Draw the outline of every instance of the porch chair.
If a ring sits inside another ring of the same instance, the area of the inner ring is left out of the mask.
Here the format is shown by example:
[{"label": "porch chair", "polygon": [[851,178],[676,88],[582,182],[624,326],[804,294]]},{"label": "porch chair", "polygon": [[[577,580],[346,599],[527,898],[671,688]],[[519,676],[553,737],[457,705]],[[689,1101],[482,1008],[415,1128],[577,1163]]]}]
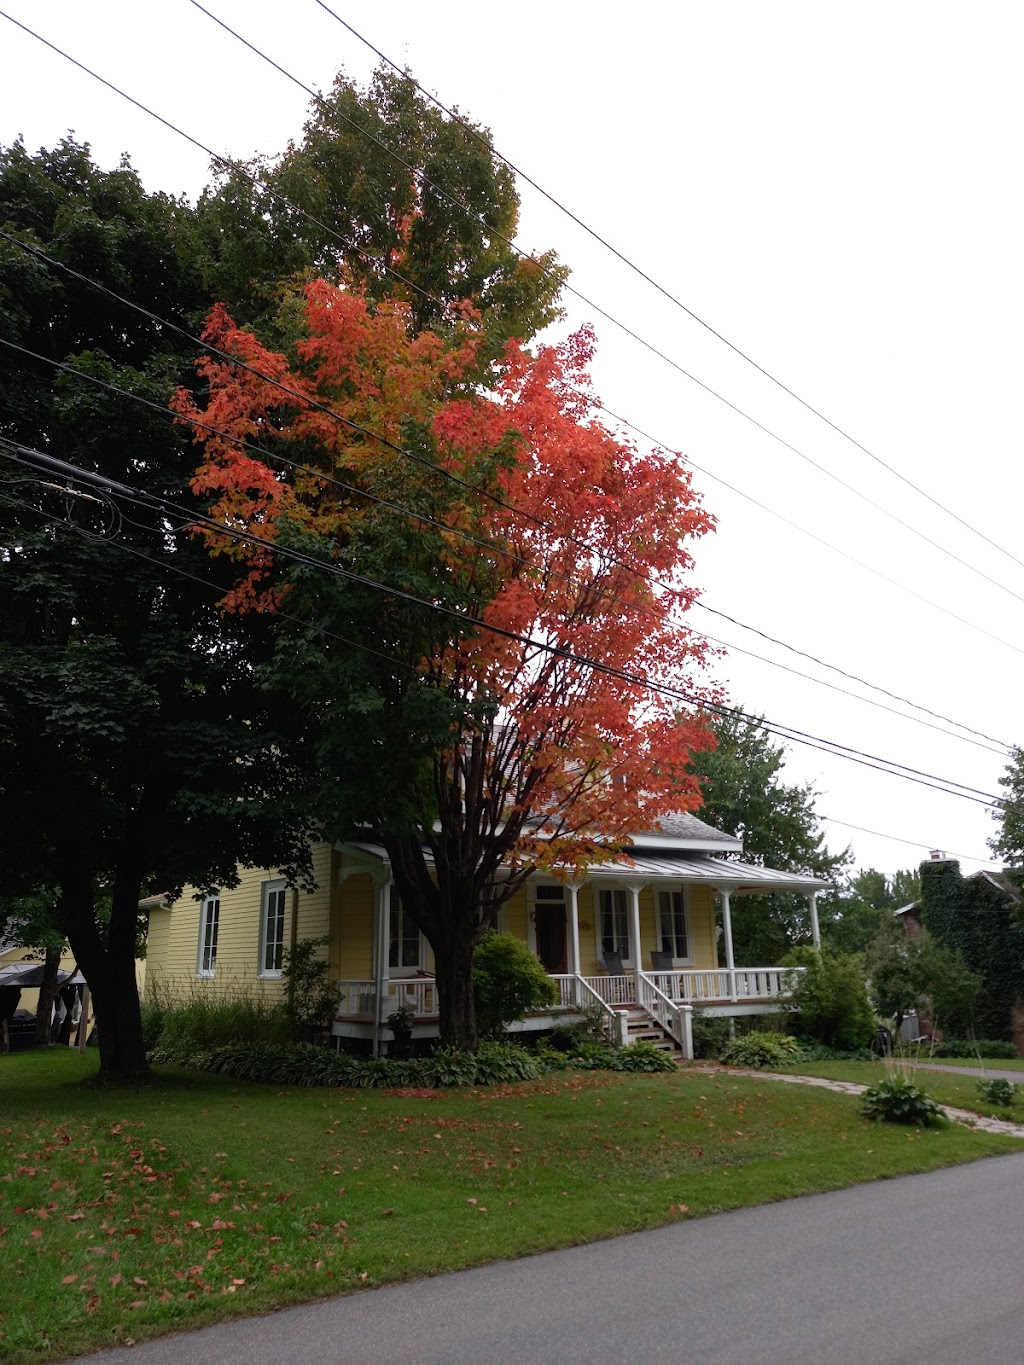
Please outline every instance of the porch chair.
[{"label": "porch chair", "polygon": [[621,952],[604,952],[603,959],[606,971],[611,976],[625,976],[626,974],[622,958]]},{"label": "porch chair", "polygon": [[673,970],[673,954],[669,951],[656,951],[652,950],[651,954],[652,972],[667,972]]}]

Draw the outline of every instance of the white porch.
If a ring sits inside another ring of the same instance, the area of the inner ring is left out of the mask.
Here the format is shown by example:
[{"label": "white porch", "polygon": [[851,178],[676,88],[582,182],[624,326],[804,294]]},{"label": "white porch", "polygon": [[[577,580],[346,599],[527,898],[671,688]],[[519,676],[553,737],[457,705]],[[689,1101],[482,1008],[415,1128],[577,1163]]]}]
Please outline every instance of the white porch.
[{"label": "white porch", "polygon": [[[513,1032],[536,1031],[578,1018],[585,1010],[596,1010],[604,1017],[606,1030],[613,1042],[628,1043],[627,1012],[639,1010],[651,1018],[674,1040],[685,1058],[693,1056],[691,1024],[693,1006],[700,1006],[707,1015],[726,1017],[774,1012],[785,1006],[800,968],[734,968],[711,970],[681,970],[586,976],[572,972],[551,976],[559,995],[551,1010],[540,1012],[512,1027]],[[383,979],[379,998],[378,983],[371,979],[352,979],[339,981],[339,1006],[334,1027],[336,1037],[380,1038],[379,1023],[400,1007],[410,1009],[414,1017],[413,1037],[436,1037],[440,1006],[434,977]]]}]

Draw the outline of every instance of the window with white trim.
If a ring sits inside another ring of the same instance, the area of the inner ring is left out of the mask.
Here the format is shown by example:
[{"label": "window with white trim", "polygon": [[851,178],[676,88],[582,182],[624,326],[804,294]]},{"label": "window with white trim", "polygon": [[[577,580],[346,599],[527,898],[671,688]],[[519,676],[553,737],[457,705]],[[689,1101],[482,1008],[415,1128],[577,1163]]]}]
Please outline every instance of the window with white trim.
[{"label": "window with white trim", "polygon": [[426,942],[403,903],[397,890],[393,885],[390,889],[390,915],[388,967],[390,976],[411,975],[424,968],[426,959]]},{"label": "window with white trim", "polygon": [[686,962],[691,960],[685,897],[684,891],[680,889],[662,889],[658,890],[659,932],[660,951],[671,953],[673,960],[677,962]]},{"label": "window with white trim", "polygon": [[599,889],[600,935],[601,954],[618,953],[624,962],[630,959],[629,926],[629,894],[625,889]]},{"label": "window with white trim", "polygon": [[197,967],[197,975],[201,977],[211,977],[215,976],[219,927],[220,901],[219,892],[214,892],[204,898],[201,903]]},{"label": "window with white trim", "polygon": [[284,880],[263,882],[261,892],[261,918],[258,975],[263,978],[279,978],[282,970],[285,935],[287,886]]}]

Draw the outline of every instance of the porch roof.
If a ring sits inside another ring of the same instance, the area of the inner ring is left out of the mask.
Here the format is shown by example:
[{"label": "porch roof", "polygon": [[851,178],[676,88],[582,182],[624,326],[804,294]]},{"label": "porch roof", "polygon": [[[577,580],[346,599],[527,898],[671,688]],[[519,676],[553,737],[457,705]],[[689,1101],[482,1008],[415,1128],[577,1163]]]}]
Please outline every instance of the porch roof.
[{"label": "porch roof", "polygon": [[[723,887],[737,894],[763,894],[774,891],[791,891],[805,894],[832,889],[833,883],[813,876],[787,872],[751,864],[703,855],[656,854],[633,850],[626,861],[595,863],[586,868],[583,874],[590,881],[662,880]],[[353,842],[344,846],[347,850],[387,864],[387,854],[381,845],[370,842]]]}]

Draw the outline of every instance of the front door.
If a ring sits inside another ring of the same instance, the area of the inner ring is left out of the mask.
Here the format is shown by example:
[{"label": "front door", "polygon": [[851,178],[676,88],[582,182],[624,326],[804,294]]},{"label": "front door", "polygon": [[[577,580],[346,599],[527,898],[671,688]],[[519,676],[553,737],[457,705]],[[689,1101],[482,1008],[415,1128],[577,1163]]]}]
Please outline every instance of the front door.
[{"label": "front door", "polygon": [[565,974],[567,970],[567,951],[566,912],[564,903],[539,903],[535,907],[535,932],[537,956],[548,973],[554,975]]}]

